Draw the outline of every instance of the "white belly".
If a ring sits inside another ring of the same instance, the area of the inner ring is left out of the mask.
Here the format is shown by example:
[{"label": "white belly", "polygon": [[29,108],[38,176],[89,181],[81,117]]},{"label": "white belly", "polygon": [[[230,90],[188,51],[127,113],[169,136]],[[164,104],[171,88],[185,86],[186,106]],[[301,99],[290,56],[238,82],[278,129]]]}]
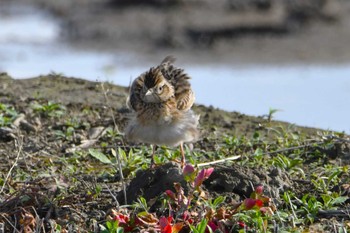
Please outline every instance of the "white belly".
[{"label": "white belly", "polygon": [[194,114],[191,110],[183,114],[183,116],[175,121],[170,121],[162,123],[156,122],[145,125],[140,124],[137,118],[132,119],[127,127],[125,131],[125,135],[127,140],[133,142],[141,142],[153,144],[173,146],[177,146],[182,142],[192,142],[197,140],[199,136],[199,132],[197,128],[198,124],[199,116]]}]

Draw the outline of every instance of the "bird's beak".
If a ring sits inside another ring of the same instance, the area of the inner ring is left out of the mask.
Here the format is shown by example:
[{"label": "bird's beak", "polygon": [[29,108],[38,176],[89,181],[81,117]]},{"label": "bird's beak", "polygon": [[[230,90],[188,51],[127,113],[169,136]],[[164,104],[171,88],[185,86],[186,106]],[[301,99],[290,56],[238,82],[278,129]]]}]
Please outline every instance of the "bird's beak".
[{"label": "bird's beak", "polygon": [[146,96],[152,96],[153,94],[153,89],[148,89],[145,95]]},{"label": "bird's beak", "polygon": [[150,103],[155,102],[156,102],[156,97],[155,99],[154,91],[153,89],[149,89],[149,91],[148,89],[145,95],[145,101]]}]

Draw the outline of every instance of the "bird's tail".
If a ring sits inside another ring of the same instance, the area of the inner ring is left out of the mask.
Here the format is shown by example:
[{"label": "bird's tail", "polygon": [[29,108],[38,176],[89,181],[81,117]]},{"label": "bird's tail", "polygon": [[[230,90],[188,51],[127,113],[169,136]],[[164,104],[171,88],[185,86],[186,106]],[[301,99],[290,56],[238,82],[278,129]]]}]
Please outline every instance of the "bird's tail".
[{"label": "bird's tail", "polygon": [[172,64],[173,63],[177,60],[176,59],[174,56],[170,55],[166,56],[162,61],[161,64],[168,63]]}]

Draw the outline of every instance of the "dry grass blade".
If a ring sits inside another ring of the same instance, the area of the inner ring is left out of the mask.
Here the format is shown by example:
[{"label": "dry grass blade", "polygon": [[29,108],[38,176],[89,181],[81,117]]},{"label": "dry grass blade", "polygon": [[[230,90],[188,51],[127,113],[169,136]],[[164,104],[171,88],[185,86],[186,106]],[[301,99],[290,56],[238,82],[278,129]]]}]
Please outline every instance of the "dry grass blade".
[{"label": "dry grass blade", "polygon": [[12,222],[7,218],[5,214],[1,214],[1,217],[5,219],[9,225],[13,228],[13,232],[19,232],[17,233],[21,232],[17,230],[14,224],[12,224]]},{"label": "dry grass blade", "polygon": [[[119,173],[122,181],[123,190],[125,203],[127,203],[126,188],[125,179],[123,175],[121,163],[120,157],[117,148],[114,152],[116,153],[114,154],[117,160]],[[109,104],[109,100],[107,94],[108,90],[105,90],[103,83],[101,83],[101,87],[103,91],[104,97],[107,105],[110,110],[114,125],[115,128],[118,132],[120,135],[120,132],[115,119],[111,105]],[[122,140],[123,144],[124,146],[124,142]]]},{"label": "dry grass blade", "polygon": [[242,157],[239,155],[236,156],[234,156],[222,159],[209,162],[201,163],[197,164],[198,167],[200,167],[212,165],[220,163],[223,163],[229,161],[236,160]]},{"label": "dry grass blade", "polygon": [[110,109],[111,115],[115,129],[119,132],[117,133],[120,133],[118,126],[116,122],[115,116],[114,116],[112,108],[109,102],[108,95],[107,97],[108,89],[107,91],[104,87],[104,83],[101,83],[101,87],[103,92],[106,103],[109,109]]},{"label": "dry grass blade", "polygon": [[1,186],[0,194],[3,193],[4,190],[8,180],[12,172],[12,171],[17,165],[20,155],[22,151],[23,145],[23,137],[19,137],[19,140],[16,140],[17,154],[16,158],[8,173],[9,174],[7,174],[2,187]]}]

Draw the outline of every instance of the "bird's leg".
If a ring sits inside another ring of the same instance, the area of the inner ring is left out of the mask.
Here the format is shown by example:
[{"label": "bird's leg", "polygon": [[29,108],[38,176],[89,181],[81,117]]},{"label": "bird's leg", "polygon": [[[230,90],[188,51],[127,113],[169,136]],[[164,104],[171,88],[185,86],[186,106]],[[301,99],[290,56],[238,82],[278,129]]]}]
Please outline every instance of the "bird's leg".
[{"label": "bird's leg", "polygon": [[158,146],[154,145],[151,145],[152,149],[151,162],[150,168],[151,166],[151,168],[155,168],[155,164],[154,159],[156,148]]},{"label": "bird's leg", "polygon": [[181,141],[180,147],[181,157],[182,155],[181,162],[181,166],[184,167],[186,162],[185,159],[185,155],[183,145],[183,144]]}]

